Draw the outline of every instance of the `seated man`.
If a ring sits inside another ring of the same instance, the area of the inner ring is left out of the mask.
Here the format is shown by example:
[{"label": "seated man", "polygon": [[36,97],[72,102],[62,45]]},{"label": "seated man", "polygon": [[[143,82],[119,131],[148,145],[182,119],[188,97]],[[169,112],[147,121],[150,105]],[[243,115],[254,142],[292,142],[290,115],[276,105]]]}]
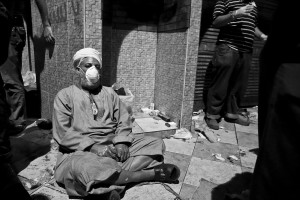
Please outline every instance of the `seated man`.
[{"label": "seated man", "polygon": [[[118,195],[116,191],[120,192],[124,189],[126,184],[148,181],[173,182],[177,180],[180,174],[179,168],[174,165],[163,163],[163,155],[165,148],[163,141],[157,138],[132,135],[132,123],[124,103],[121,102],[118,96],[112,88],[101,86],[100,81],[100,77],[101,61],[99,56],[99,52],[91,48],[85,48],[77,51],[73,58],[73,64],[80,76],[80,86],[73,85],[59,91],[54,101],[53,120],[53,134],[54,138],[59,145],[59,150],[55,172],[55,178],[57,182],[65,188],[69,196],[78,197],[92,196],[101,194]],[[120,198],[113,196],[116,199]]]}]

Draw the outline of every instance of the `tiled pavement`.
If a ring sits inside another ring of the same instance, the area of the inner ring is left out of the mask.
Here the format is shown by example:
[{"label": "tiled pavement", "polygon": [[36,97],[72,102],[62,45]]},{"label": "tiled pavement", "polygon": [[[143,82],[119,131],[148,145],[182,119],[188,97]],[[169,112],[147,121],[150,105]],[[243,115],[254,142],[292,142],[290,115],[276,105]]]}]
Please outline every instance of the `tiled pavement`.
[{"label": "tiled pavement", "polygon": [[[235,124],[231,124],[223,121],[221,123],[221,129],[217,131],[207,130],[217,138],[217,142],[213,143],[210,142],[196,131],[191,140],[187,141],[172,138],[164,139],[166,146],[165,162],[175,164],[181,169],[181,173],[178,184],[170,184],[168,185],[184,199],[199,200],[203,199],[219,200],[223,200],[226,193],[239,193],[248,188],[249,183],[256,159],[256,155],[258,148],[257,121],[257,108],[250,108],[249,110],[252,121],[250,126],[246,127]],[[55,163],[55,157],[56,147],[52,142],[51,132],[32,127],[27,130],[24,134],[16,138],[11,138],[13,147],[14,158],[14,162],[20,178],[30,194],[39,194],[48,196],[51,200],[60,200],[69,199],[62,188],[58,187],[53,180],[53,167]],[[162,200],[173,199],[176,197],[161,184],[152,184],[133,187],[127,190],[123,198],[125,200],[139,199],[146,200]],[[176,128],[172,127],[168,128],[160,121],[154,120],[149,116],[142,113],[136,113],[133,132],[137,134],[153,135],[157,137],[162,129],[164,137],[174,134]],[[219,153],[225,159],[224,161],[218,160],[214,155]],[[203,124],[203,117],[200,113],[197,123]],[[234,155],[239,160],[229,160],[228,156]]]}]

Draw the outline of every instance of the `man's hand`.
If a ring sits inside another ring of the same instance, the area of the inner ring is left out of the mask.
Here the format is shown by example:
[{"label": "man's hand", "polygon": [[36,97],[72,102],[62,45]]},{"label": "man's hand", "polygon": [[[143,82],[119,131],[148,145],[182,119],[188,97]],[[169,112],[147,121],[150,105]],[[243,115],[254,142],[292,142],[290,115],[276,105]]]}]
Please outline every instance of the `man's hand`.
[{"label": "man's hand", "polygon": [[109,157],[117,161],[119,161],[115,147],[111,146],[113,145],[107,145],[95,144],[91,147],[90,152],[91,152],[96,154],[101,157]]},{"label": "man's hand", "polygon": [[97,155],[105,157],[109,157],[117,161],[118,163],[119,161],[116,149],[115,148],[115,147],[109,145],[105,147],[103,151],[99,154]]},{"label": "man's hand", "polygon": [[45,39],[48,43],[54,44],[55,42],[55,41],[52,30],[51,26],[46,26],[45,25],[43,34]]},{"label": "man's hand", "polygon": [[263,34],[262,35],[261,33],[260,38],[262,41],[266,41],[268,37],[267,35]]},{"label": "man's hand", "polygon": [[129,146],[123,143],[119,143],[115,145],[115,148],[117,152],[117,156],[118,156],[120,162],[124,162],[125,161],[129,158],[130,155],[129,150]]},{"label": "man's hand", "polygon": [[254,5],[249,4],[247,5],[242,7],[237,10],[236,11],[235,16],[237,17],[248,16],[252,15],[250,13],[253,11],[254,7]]}]

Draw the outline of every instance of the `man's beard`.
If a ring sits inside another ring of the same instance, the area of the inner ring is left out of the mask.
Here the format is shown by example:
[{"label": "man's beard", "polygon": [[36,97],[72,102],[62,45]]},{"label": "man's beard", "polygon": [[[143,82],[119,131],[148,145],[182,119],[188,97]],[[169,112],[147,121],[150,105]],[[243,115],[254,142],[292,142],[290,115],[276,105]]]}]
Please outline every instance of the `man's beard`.
[{"label": "man's beard", "polygon": [[92,91],[98,88],[100,88],[98,87],[102,84],[101,83],[100,79],[95,83],[88,82],[86,78],[85,77],[81,77],[81,87],[86,90],[88,91]]}]

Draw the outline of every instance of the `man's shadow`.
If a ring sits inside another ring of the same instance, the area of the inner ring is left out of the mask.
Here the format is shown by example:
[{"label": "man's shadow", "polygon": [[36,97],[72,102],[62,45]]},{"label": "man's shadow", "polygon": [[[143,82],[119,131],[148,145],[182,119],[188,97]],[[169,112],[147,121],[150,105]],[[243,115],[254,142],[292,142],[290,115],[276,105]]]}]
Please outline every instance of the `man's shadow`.
[{"label": "man's shadow", "polygon": [[251,184],[252,177],[252,173],[248,172],[244,172],[240,174],[236,174],[232,179],[225,183],[219,185],[211,182],[207,180],[203,179],[200,180],[200,184],[199,186],[194,193],[191,199],[192,200],[208,199],[215,200],[231,200],[235,199],[236,196],[241,195],[241,193],[249,189]]},{"label": "man's shadow", "polygon": [[51,149],[51,145],[52,133],[50,130],[42,130],[37,127],[38,126],[33,126],[29,125],[22,133],[17,136],[11,137],[10,138],[12,157],[12,164],[16,173],[20,172],[29,166],[31,162],[37,158],[47,154]]},{"label": "man's shadow", "polygon": [[[171,0],[167,6],[163,0],[145,0],[147,1],[133,0],[126,1],[118,0],[104,0],[102,5],[103,19],[103,25],[102,34],[103,42],[102,46],[103,60],[103,71],[102,84],[106,86],[110,86],[117,82],[118,61],[121,53],[121,47],[127,35],[128,35],[133,31],[157,32],[159,23],[168,23],[179,11],[179,4],[180,0]],[[123,17],[118,16],[116,17],[114,12],[119,13],[123,13]],[[114,32],[121,31],[116,38],[113,35]],[[118,7],[118,11],[114,10],[114,7]]]}]

